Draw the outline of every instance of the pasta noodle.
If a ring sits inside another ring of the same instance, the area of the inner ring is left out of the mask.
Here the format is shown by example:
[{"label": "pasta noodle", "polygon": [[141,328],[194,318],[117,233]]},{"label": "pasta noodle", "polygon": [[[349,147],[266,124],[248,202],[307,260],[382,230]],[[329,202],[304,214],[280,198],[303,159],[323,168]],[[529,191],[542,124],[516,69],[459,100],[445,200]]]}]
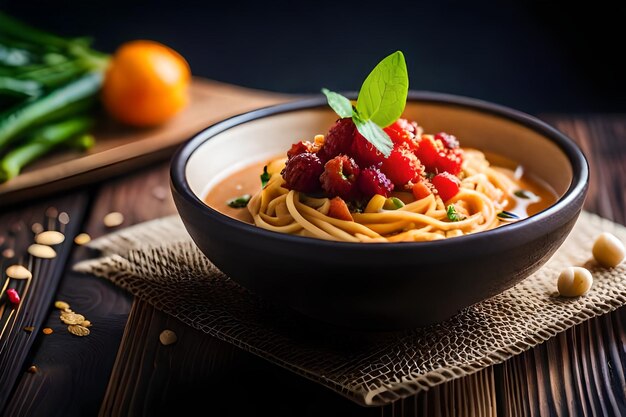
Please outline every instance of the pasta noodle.
[{"label": "pasta noodle", "polygon": [[[433,193],[416,201],[410,192],[399,192],[394,194],[407,202],[404,206],[391,210],[384,208],[385,197],[378,195],[373,196],[362,211],[351,213],[354,221],[342,220],[329,216],[330,199],[312,197],[304,193],[285,188],[280,171],[285,161],[278,159],[268,164],[272,169],[268,183],[249,200],[247,207],[256,225],[268,230],[329,240],[351,242],[380,242],[429,241],[479,232],[500,226],[504,221],[497,216],[509,205],[513,194],[519,187],[510,177],[491,166],[482,152],[472,149],[464,149],[460,190],[454,197],[444,203],[439,195]],[[447,211],[452,204],[460,218],[457,222],[450,220]]]}]

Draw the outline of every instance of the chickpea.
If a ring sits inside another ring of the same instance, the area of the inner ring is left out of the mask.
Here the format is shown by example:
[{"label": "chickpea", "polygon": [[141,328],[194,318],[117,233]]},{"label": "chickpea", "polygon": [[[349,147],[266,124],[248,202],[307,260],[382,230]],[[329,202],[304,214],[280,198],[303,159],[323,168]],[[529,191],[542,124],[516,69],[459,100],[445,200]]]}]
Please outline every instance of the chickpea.
[{"label": "chickpea", "polygon": [[615,236],[607,232],[603,232],[595,240],[592,250],[593,255],[596,261],[601,265],[607,267],[614,267],[621,263],[624,259],[626,250],[623,243]]},{"label": "chickpea", "polygon": [[567,297],[575,297],[583,295],[589,291],[593,283],[593,278],[589,270],[582,267],[567,267],[559,275],[557,283],[557,287],[560,295]]}]

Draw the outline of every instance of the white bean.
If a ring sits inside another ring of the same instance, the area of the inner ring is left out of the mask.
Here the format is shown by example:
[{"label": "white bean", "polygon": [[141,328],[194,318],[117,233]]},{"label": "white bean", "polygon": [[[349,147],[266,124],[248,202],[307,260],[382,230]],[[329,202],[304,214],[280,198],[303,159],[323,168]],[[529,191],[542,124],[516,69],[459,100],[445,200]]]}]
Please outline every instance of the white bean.
[{"label": "white bean", "polygon": [[560,274],[558,278],[557,285],[558,291],[561,296],[570,297],[577,297],[586,294],[593,284],[593,278],[590,271],[582,267],[566,267]]},{"label": "white bean", "polygon": [[592,250],[593,255],[596,261],[601,265],[607,267],[614,267],[621,263],[624,259],[626,252],[624,245],[617,237],[612,234],[607,232],[603,232],[595,240]]}]

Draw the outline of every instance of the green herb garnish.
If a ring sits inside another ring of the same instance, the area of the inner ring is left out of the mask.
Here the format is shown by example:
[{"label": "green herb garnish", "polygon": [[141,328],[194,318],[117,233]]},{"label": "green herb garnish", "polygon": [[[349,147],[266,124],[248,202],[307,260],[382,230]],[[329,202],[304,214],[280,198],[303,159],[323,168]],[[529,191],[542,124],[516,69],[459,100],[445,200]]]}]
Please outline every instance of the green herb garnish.
[{"label": "green herb garnish", "polygon": [[236,208],[242,208],[246,207],[251,198],[251,194],[244,194],[244,195],[234,198],[230,199],[226,202],[229,207]]},{"label": "green herb garnish", "polygon": [[460,215],[456,210],[455,206],[451,204],[452,205],[448,205],[446,214],[447,214],[448,219],[453,222],[457,222],[465,219],[465,217]]},{"label": "green herb garnish", "polygon": [[520,198],[527,199],[531,199],[533,196],[533,194],[526,190],[521,189],[514,192],[514,195]]},{"label": "green herb garnish", "polygon": [[322,92],[326,95],[329,106],[342,118],[351,117],[360,133],[387,158],[390,154],[394,145],[389,136],[383,129],[396,121],[402,114],[405,108],[409,85],[408,73],[404,56],[401,51],[396,51],[379,62],[364,81],[359,92],[356,106],[353,106],[350,100],[340,94],[324,88]]},{"label": "green herb garnish", "polygon": [[513,220],[519,220],[520,218],[521,217],[516,214],[511,212],[505,211],[503,211],[497,214],[497,216],[501,219],[510,221]]},{"label": "green herb garnish", "polygon": [[267,165],[263,167],[263,172],[260,176],[261,181],[263,189],[266,186],[270,179],[270,175],[267,170]]}]

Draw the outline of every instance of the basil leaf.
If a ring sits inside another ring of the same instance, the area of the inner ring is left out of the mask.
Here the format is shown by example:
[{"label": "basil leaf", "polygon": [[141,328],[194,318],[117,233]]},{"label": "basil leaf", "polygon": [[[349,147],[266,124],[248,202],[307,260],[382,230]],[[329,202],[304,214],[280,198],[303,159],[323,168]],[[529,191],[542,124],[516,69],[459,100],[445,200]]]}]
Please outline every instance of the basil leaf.
[{"label": "basil leaf", "polygon": [[359,117],[353,116],[352,118],[360,134],[366,138],[372,145],[386,157],[388,158],[393,148],[393,142],[389,136],[381,127],[371,120],[363,120]]},{"label": "basil leaf", "polygon": [[227,203],[228,206],[234,208],[242,208],[246,207],[251,198],[251,194],[244,194],[244,195],[228,200]]},{"label": "basil leaf", "polygon": [[352,104],[349,99],[342,95],[338,93],[329,90],[324,87],[321,91],[326,95],[329,106],[334,110],[336,114],[343,118],[347,118],[352,117],[353,113]]},{"label": "basil leaf", "polygon": [[263,188],[266,186],[270,179],[270,175],[267,170],[267,165],[263,167],[263,172],[260,176],[262,187]]},{"label": "basil leaf", "polygon": [[382,128],[387,127],[397,120],[402,114],[405,108],[409,85],[408,73],[404,56],[401,51],[397,51],[382,60],[371,72],[363,83],[359,92],[356,108],[361,118],[365,120],[370,120]]}]

